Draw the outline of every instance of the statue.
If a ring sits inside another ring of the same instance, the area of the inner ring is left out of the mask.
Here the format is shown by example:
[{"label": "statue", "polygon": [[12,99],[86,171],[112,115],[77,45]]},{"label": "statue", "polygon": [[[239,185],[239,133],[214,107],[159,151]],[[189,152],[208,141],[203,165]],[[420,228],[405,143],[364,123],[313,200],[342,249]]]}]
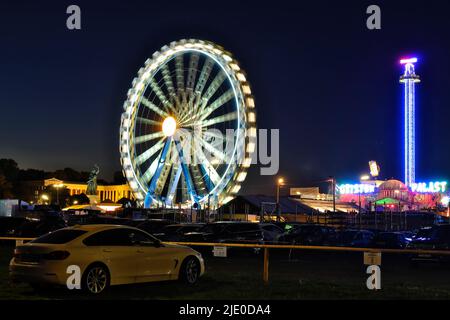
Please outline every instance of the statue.
[{"label": "statue", "polygon": [[98,165],[94,165],[94,169],[90,172],[89,179],[87,183],[87,187],[86,194],[89,195],[97,195],[97,176],[99,173],[99,169]]}]

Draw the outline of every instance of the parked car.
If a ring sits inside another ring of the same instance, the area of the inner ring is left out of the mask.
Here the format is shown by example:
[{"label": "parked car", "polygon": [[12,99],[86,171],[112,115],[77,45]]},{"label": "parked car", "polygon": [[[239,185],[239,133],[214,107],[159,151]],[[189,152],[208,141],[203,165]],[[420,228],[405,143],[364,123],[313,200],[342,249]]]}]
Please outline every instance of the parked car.
[{"label": "parked car", "polygon": [[364,230],[353,230],[349,229],[341,232],[339,238],[339,244],[346,247],[359,247],[366,248],[371,246],[374,239],[375,235],[372,231]]},{"label": "parked car", "polygon": [[0,217],[0,236],[9,236],[13,235],[16,229],[25,222],[26,222],[26,218],[8,217]]},{"label": "parked car", "polygon": [[168,225],[164,227],[158,232],[153,234],[154,236],[163,241],[185,241],[184,237],[186,233],[193,232],[200,230],[205,224],[203,223],[193,223],[191,224],[176,224]]},{"label": "parked car", "polygon": [[161,230],[165,227],[174,223],[173,221],[164,219],[150,219],[146,220],[138,220],[134,222],[132,222],[131,226],[133,226],[153,235],[153,234],[161,232]]},{"label": "parked car", "polygon": [[264,241],[263,236],[263,232],[258,223],[244,222],[216,222],[212,223],[208,223],[196,232],[185,233],[185,240],[189,242],[208,242],[251,243],[261,243]]},{"label": "parked car", "polygon": [[279,238],[279,242],[300,244],[303,245],[311,245],[320,246],[333,245],[337,244],[338,236],[336,231],[333,227],[319,225],[309,224],[304,224],[302,225],[298,225],[292,228],[281,236]]},{"label": "parked car", "polygon": [[205,268],[201,254],[188,247],[166,244],[145,232],[133,227],[113,225],[84,225],[65,228],[45,235],[26,244],[17,247],[14,252],[14,256],[10,263],[10,275],[13,281],[30,283],[34,287],[45,284],[60,285],[65,286],[68,275],[67,270],[68,266],[74,265],[79,267],[81,271],[81,288],[92,294],[102,293],[108,286],[113,285],[180,279],[189,284],[194,284],[204,272]]},{"label": "parked car", "polygon": [[285,222],[271,222],[271,224],[273,224],[280,228],[285,232],[289,231],[291,229],[296,228],[299,226],[303,225],[305,223],[293,222],[283,221]]},{"label": "parked car", "polygon": [[[431,250],[450,250],[450,225],[436,225],[436,226],[424,228],[420,229],[413,238],[413,240],[408,244],[408,249]],[[445,262],[450,261],[450,257],[442,255],[422,254],[412,255],[410,260],[414,263],[425,262]]]},{"label": "parked car", "polygon": [[128,225],[130,221],[130,219],[114,217],[103,215],[94,215],[85,223],[88,224],[105,224],[124,225]]},{"label": "parked car", "polygon": [[406,234],[401,232],[381,232],[377,235],[376,235],[373,241],[373,247],[376,248],[399,249],[407,248],[405,247],[408,245],[409,241]]},{"label": "parked car", "polygon": [[49,216],[38,219],[27,219],[21,224],[15,227],[15,229],[10,230],[10,236],[21,237],[37,237],[59,229],[63,228],[67,226],[65,221],[61,217],[57,216]]},{"label": "parked car", "polygon": [[[184,239],[188,242],[232,243],[247,244],[260,244],[264,243],[264,232],[259,223],[226,221],[224,222],[216,222],[207,224],[198,231],[185,234]],[[261,249],[259,248],[245,248],[229,247],[226,252],[241,253],[260,253]],[[207,247],[198,247],[196,249],[202,252],[211,252],[211,248]]]},{"label": "parked car", "polygon": [[260,223],[259,226],[261,229],[263,234],[263,238],[264,242],[274,242],[278,241],[279,237],[284,233],[284,230],[276,225],[272,223]]}]

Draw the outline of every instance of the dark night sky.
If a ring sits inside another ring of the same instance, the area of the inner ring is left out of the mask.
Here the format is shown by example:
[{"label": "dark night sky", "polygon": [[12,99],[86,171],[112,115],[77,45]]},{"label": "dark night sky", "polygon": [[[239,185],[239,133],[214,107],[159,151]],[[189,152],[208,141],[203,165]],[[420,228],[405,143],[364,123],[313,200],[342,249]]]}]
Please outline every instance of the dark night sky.
[{"label": "dark night sky", "polygon": [[[0,5],[0,87],[1,124],[0,129],[0,158],[14,158],[22,168],[30,167],[51,170],[67,167],[88,171],[96,162],[100,165],[103,177],[110,179],[114,170],[119,170],[118,133],[123,101],[137,71],[154,51],[171,41],[186,38],[206,39],[220,44],[233,53],[247,72],[257,104],[259,128],[277,128],[281,129],[280,172],[292,184],[308,186],[333,174],[341,181],[354,181],[366,171],[368,160],[378,160],[384,178],[402,177],[402,140],[401,87],[398,80],[402,70],[398,59],[413,53],[421,59],[415,71],[423,78],[418,91],[417,129],[418,133],[417,175],[419,180],[450,177],[450,131],[446,128],[450,114],[450,5],[448,1],[380,1],[276,1],[266,5],[261,1],[60,1],[56,2],[32,1],[2,1]],[[253,168],[243,188],[246,193],[271,190],[274,177],[260,177],[258,168]],[[382,31],[369,31],[366,27],[366,7],[374,2],[382,8]],[[71,4],[80,5],[82,12],[82,31],[66,30],[66,7]]]}]

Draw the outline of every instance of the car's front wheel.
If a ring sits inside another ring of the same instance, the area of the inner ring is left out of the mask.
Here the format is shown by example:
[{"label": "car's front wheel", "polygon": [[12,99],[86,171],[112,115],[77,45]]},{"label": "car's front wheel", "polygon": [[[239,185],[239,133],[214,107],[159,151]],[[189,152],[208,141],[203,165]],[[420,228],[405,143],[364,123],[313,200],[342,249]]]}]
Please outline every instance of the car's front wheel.
[{"label": "car's front wheel", "polygon": [[179,279],[185,283],[191,285],[195,284],[198,280],[200,275],[200,263],[198,259],[194,257],[189,257],[184,260],[182,265],[180,269],[180,274]]},{"label": "car's front wheel", "polygon": [[94,294],[99,294],[105,291],[109,287],[110,281],[110,276],[107,267],[101,264],[95,264],[88,267],[83,276],[82,283],[82,288],[89,293]]}]

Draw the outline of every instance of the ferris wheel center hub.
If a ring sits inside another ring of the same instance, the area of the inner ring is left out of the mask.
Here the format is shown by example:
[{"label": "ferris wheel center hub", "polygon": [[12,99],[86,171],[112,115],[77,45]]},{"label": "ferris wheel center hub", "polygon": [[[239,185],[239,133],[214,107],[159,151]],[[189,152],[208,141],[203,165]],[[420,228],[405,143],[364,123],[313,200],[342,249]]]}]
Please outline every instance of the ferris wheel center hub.
[{"label": "ferris wheel center hub", "polygon": [[176,120],[172,117],[167,117],[163,122],[162,126],[162,130],[164,134],[166,137],[170,137],[173,136],[177,128],[177,124]]}]

